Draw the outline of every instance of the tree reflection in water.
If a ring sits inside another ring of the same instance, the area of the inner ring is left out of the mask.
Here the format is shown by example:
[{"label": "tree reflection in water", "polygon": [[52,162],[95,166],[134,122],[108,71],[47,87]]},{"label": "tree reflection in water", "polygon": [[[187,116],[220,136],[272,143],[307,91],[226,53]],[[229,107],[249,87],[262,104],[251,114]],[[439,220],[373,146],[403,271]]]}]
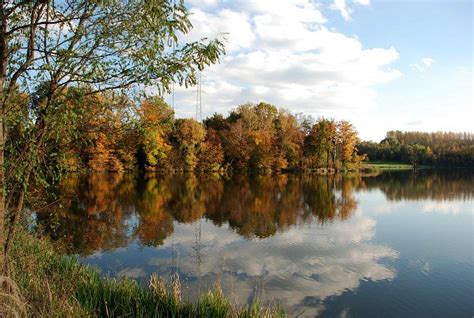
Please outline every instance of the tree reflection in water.
[{"label": "tree reflection in water", "polygon": [[135,239],[145,245],[158,246],[173,233],[173,222],[190,223],[203,218],[211,220],[217,226],[227,224],[240,235],[246,238],[265,238],[287,229],[292,226],[316,220],[321,224],[350,218],[358,206],[353,190],[370,189],[381,189],[389,200],[416,199],[428,198],[438,200],[470,198],[474,197],[474,178],[472,174],[434,172],[425,171],[414,174],[410,172],[400,173],[386,173],[374,177],[348,176],[287,175],[283,174],[250,176],[237,174],[231,178],[222,178],[205,175],[163,175],[149,174],[142,176],[131,174],[92,174],[84,176],[75,174],[67,176],[61,184],[59,195],[60,203],[45,211],[39,212],[37,216],[40,225],[55,240],[61,239],[70,248],[69,252],[84,255],[125,246]]},{"label": "tree reflection in water", "polygon": [[88,255],[97,251],[105,251],[125,246],[133,240],[138,240],[141,244],[156,246],[161,245],[164,239],[173,233],[173,222],[191,223],[203,218],[211,220],[217,226],[227,224],[240,235],[250,239],[254,237],[265,238],[298,224],[310,221],[314,218],[321,224],[337,219],[348,219],[358,205],[352,194],[353,188],[359,186],[361,178],[346,178],[337,176],[325,177],[311,175],[301,176],[289,175],[255,176],[237,175],[229,179],[190,175],[158,175],[148,174],[143,177],[131,174],[92,174],[84,176],[73,174],[64,178],[59,191],[60,203],[45,211],[37,212],[37,219],[42,228],[55,240],[61,239],[69,248],[69,252],[82,255]]},{"label": "tree reflection in water", "polygon": [[468,200],[474,198],[474,173],[470,170],[459,169],[447,170],[432,170],[428,169],[415,172],[386,172],[374,177],[364,178],[364,183],[368,189],[379,189],[384,192],[388,200],[396,201],[403,200],[411,200],[428,199],[437,201],[454,200]]}]

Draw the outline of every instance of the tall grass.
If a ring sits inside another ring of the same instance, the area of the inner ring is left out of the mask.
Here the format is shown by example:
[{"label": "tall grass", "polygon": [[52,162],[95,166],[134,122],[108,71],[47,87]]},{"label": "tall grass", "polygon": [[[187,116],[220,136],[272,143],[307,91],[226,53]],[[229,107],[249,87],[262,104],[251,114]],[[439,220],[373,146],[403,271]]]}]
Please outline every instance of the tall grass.
[{"label": "tall grass", "polygon": [[168,283],[153,274],[150,280],[149,285],[145,287],[130,279],[123,279],[101,278],[96,270],[81,265],[73,258],[64,256],[56,252],[48,241],[44,239],[39,239],[23,230],[19,230],[13,251],[12,278],[18,285],[18,295],[22,295],[23,301],[16,303],[21,305],[19,315],[12,314],[16,316],[23,316],[40,317],[198,317],[285,317],[284,311],[279,307],[262,305],[258,301],[246,306],[233,305],[225,296],[218,284],[193,303],[182,300],[180,280],[176,274]]},{"label": "tall grass", "polygon": [[0,276],[0,317],[6,317],[10,316],[17,317],[22,317],[26,316],[26,308],[25,304],[22,299],[19,289],[16,283],[10,278],[6,276]]},{"label": "tall grass", "polygon": [[80,266],[74,258],[65,257],[56,252],[47,240],[39,239],[26,231],[19,227],[16,233],[14,242],[9,259],[9,265],[11,272],[11,278],[18,285],[19,291],[25,304],[25,308],[28,316],[35,317],[62,316],[62,317],[81,316],[87,314],[82,308],[80,304],[75,300],[74,296],[77,280],[84,274],[85,269]]},{"label": "tall grass", "polygon": [[263,306],[258,301],[246,306],[234,305],[226,298],[218,285],[199,298],[197,302],[193,303],[182,301],[179,277],[175,276],[171,281],[167,283],[155,275],[152,276],[148,287],[144,288],[134,281],[129,279],[118,280],[100,278],[97,272],[91,271],[78,285],[76,295],[77,299],[88,312],[100,317],[213,317],[217,318],[232,317],[285,317],[284,311],[277,307]]}]

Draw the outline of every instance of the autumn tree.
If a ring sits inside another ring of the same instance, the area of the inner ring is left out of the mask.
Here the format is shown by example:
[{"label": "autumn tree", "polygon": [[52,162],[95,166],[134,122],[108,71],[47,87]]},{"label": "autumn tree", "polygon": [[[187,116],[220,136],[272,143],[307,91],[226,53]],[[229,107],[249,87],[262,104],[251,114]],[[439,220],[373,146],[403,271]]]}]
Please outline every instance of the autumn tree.
[{"label": "autumn tree", "polygon": [[214,129],[210,128],[206,132],[206,137],[200,148],[199,153],[199,162],[198,166],[199,170],[204,171],[217,171],[223,168],[224,158],[224,152],[220,138],[217,132]]},{"label": "autumn tree", "polygon": [[334,168],[335,164],[335,154],[334,154],[336,143],[336,129],[337,129],[335,121],[327,119],[321,118],[315,123],[308,134],[305,139],[305,153],[309,156],[316,157],[318,167],[321,164],[325,163],[326,168],[329,169],[331,161]]},{"label": "autumn tree", "polygon": [[115,98],[109,94],[105,93],[90,95],[84,94],[75,107],[83,109],[80,123],[87,148],[84,155],[86,159],[87,165],[91,170],[100,171],[123,171],[125,167],[134,165],[133,154],[133,149],[125,149],[121,147],[126,144],[123,135],[130,136],[124,132],[125,128],[123,124],[120,109],[127,106],[128,101],[121,98]]},{"label": "autumn tree", "polygon": [[147,167],[150,169],[163,168],[166,164],[170,152],[172,147],[169,141],[169,137],[172,131],[174,122],[174,110],[164,101],[162,97],[155,96],[146,99],[142,102],[139,111],[140,121],[140,125],[142,136],[142,142],[141,149],[145,155]]},{"label": "autumn tree", "polygon": [[245,125],[243,121],[239,118],[233,119],[230,122],[229,128],[224,136],[224,147],[226,159],[231,164],[233,168],[237,168],[239,170],[246,169],[248,166],[248,160],[249,162],[251,148],[249,142],[249,132],[245,129]]},{"label": "autumn tree", "polygon": [[304,133],[297,120],[296,116],[284,110],[280,110],[275,123],[277,148],[276,168],[277,170],[286,169],[295,169],[300,168],[302,158],[302,154],[304,137]]},{"label": "autumn tree", "polygon": [[346,163],[352,160],[358,141],[357,133],[352,124],[347,121],[343,120],[337,123],[337,132],[336,137],[339,150],[339,157],[342,163],[342,167],[346,168]]},{"label": "autumn tree", "polygon": [[[63,105],[65,111],[74,119],[69,122],[69,133],[63,131],[61,138],[57,139],[57,149],[55,149],[61,168],[67,171],[76,171],[86,168],[98,171],[118,171],[134,169],[136,165],[135,155],[137,140],[137,131],[136,126],[131,118],[130,110],[132,102],[128,97],[122,94],[113,94],[105,92],[89,95],[91,88],[85,87],[70,87],[60,96],[56,100]],[[49,165],[56,165],[53,161],[49,160]]]},{"label": "autumn tree", "polygon": [[269,170],[275,166],[275,155],[276,133],[274,125],[277,117],[278,111],[276,107],[270,104],[264,103],[259,103],[251,109],[252,113],[247,111],[243,113],[243,117],[251,131],[250,135],[252,144],[252,150],[250,160],[250,167],[259,170]]},{"label": "autumn tree", "polygon": [[278,112],[275,106],[265,103],[260,103],[256,105],[248,104],[240,106],[230,114],[228,119],[231,124],[230,133],[231,137],[229,138],[234,147],[239,147],[237,155],[240,157],[237,162],[247,161],[245,167],[255,170],[270,170],[274,165],[274,160],[276,132],[274,128],[274,124]]}]

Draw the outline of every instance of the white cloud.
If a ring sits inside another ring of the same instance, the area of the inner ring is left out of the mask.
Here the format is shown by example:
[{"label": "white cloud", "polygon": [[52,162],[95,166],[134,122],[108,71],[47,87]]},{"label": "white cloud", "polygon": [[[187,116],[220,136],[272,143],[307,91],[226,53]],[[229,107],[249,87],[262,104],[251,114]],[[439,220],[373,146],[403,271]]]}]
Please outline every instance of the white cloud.
[{"label": "white cloud", "polygon": [[435,61],[433,58],[430,57],[426,57],[421,59],[422,64],[426,67],[431,67],[432,65]]},{"label": "white cloud", "polygon": [[369,6],[370,4],[370,0],[355,0],[354,2],[359,5],[365,6]]},{"label": "white cloud", "polygon": [[314,1],[302,0],[273,1],[269,0],[255,1],[249,1],[241,0],[236,2],[242,10],[252,12],[256,15],[269,15],[273,18],[280,19],[286,19],[298,22],[309,23],[322,23],[326,22],[326,19],[321,12],[318,5]]},{"label": "white cloud", "polygon": [[474,215],[474,206],[468,201],[463,200],[466,196],[459,193],[452,193],[445,198],[441,199],[437,199],[429,189],[426,189],[425,198],[400,198],[397,200],[393,200],[387,201],[388,194],[379,189],[371,189],[363,192],[358,192],[358,201],[363,202],[363,206],[358,210],[359,214],[363,211],[365,215],[372,216],[376,216],[384,214],[390,214],[396,211],[408,211],[412,215],[415,213],[429,214],[454,215],[469,213]]},{"label": "white cloud", "polygon": [[[366,111],[376,106],[376,86],[394,80],[402,74],[389,66],[400,56],[395,48],[365,48],[358,39],[325,27],[326,19],[321,10],[322,6],[312,1],[304,0],[282,1],[251,1],[239,0],[230,2],[221,2],[211,10],[197,2],[191,9],[194,29],[184,40],[195,40],[204,37],[212,37],[221,32],[227,32],[227,55],[223,57],[220,64],[212,66],[203,72],[202,98],[204,117],[216,112],[225,113],[232,108],[246,102],[266,101],[295,112],[303,112],[316,116],[347,117],[347,111],[362,110]],[[176,88],[175,96],[178,116],[193,116],[195,104],[195,89]]]},{"label": "white cloud", "polygon": [[435,62],[435,61],[433,58],[429,57],[423,57],[425,58],[421,58],[419,63],[416,63],[410,64],[410,67],[415,70],[420,72],[424,72],[432,66]]},{"label": "white cloud", "polygon": [[234,10],[224,9],[220,10],[214,14],[205,12],[199,8],[193,8],[190,10],[191,14],[191,19],[194,26],[193,30],[182,39],[185,41],[196,41],[202,38],[215,38],[216,36],[223,35],[226,39],[226,49],[228,53],[241,49],[249,48],[254,40],[255,36],[251,29],[250,21],[248,17],[245,13],[233,11]]},{"label": "white cloud", "polygon": [[334,0],[334,2],[331,6],[331,9],[335,10],[340,11],[341,15],[344,19],[344,20],[349,21],[351,20],[351,16],[350,16],[352,11],[347,5],[345,0]]},{"label": "white cloud", "polygon": [[134,267],[132,268],[125,268],[119,271],[116,275],[121,278],[125,278],[124,277],[137,279],[138,278],[145,277],[149,274],[145,272],[144,269],[138,267]]},{"label": "white cloud", "polygon": [[435,213],[447,215],[449,214],[456,215],[462,213],[467,213],[474,214],[474,206],[467,204],[463,201],[457,200],[448,200],[446,201],[422,201],[419,203],[421,206],[421,211],[425,213]]},{"label": "white cloud", "polygon": [[219,1],[217,0],[186,0],[186,3],[195,6],[199,5],[209,7],[213,7],[217,5]]},{"label": "white cloud", "polygon": [[[333,4],[330,7],[332,10],[339,11],[344,20],[349,21],[353,20],[352,19],[351,15],[353,11],[353,9],[347,4],[346,0],[334,0]],[[370,0],[355,0],[353,1],[356,5],[365,6],[370,6]]]}]

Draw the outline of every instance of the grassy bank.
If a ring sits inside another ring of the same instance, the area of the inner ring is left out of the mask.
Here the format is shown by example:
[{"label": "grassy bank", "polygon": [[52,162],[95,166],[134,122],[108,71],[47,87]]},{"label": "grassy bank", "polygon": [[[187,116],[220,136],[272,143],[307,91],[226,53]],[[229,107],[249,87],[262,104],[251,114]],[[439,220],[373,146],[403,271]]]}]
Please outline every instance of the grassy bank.
[{"label": "grassy bank", "polygon": [[[413,165],[404,163],[396,162],[374,161],[369,161],[362,164],[362,170],[406,170],[413,169]],[[417,167],[421,169],[421,166]]]},{"label": "grassy bank", "polygon": [[28,316],[35,317],[75,317],[79,316],[96,317],[227,317],[285,317],[282,309],[261,305],[257,302],[247,306],[240,306],[233,304],[226,298],[218,286],[204,294],[197,302],[191,303],[181,299],[181,289],[178,277],[167,283],[153,275],[147,288],[142,286],[131,280],[102,279],[95,270],[81,265],[73,258],[64,256],[56,252],[52,246],[47,240],[38,238],[25,231],[19,231],[12,255],[12,278],[19,287],[20,295]]}]

